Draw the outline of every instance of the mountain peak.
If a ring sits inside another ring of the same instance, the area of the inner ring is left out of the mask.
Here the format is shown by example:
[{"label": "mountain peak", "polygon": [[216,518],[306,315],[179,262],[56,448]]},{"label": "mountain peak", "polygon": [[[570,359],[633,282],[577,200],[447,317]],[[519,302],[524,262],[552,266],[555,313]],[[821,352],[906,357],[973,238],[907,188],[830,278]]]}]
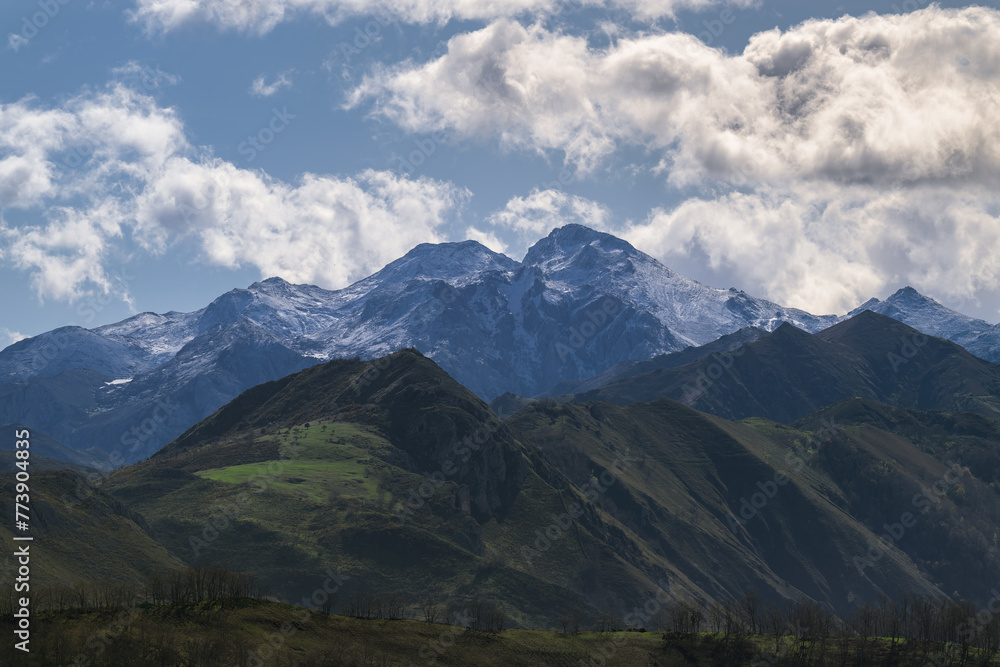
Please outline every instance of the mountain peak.
[{"label": "mountain peak", "polygon": [[282,289],[287,288],[293,285],[281,277],[274,276],[254,283],[247,289],[254,291],[264,288],[275,289],[275,288]]},{"label": "mountain peak", "polygon": [[433,279],[452,279],[476,275],[490,270],[508,271],[517,269],[517,262],[502,254],[494,252],[477,241],[468,240],[460,242],[436,243],[423,243],[416,246],[399,259],[392,262],[370,278],[391,279],[398,282],[417,277]]},{"label": "mountain peak", "polygon": [[552,230],[548,236],[538,241],[529,249],[522,262],[525,266],[543,266],[550,267],[555,264],[560,264],[577,256],[588,248],[596,249],[603,254],[618,252],[628,255],[639,255],[638,251],[626,241],[607,233],[598,231],[579,224],[573,223]]},{"label": "mountain peak", "polygon": [[900,336],[904,336],[919,332],[908,325],[897,319],[874,310],[864,310],[851,317],[814,335],[826,340],[835,341],[852,340],[859,337],[870,343],[888,340],[894,344]]},{"label": "mountain peak", "polygon": [[917,291],[916,289],[910,286],[905,286],[897,291],[886,300],[887,302],[891,302],[903,300],[913,302],[921,302],[936,303],[933,300]]},{"label": "mountain peak", "polygon": [[776,327],[769,337],[773,340],[789,341],[790,340],[805,340],[811,338],[811,334],[784,320],[778,327]]}]

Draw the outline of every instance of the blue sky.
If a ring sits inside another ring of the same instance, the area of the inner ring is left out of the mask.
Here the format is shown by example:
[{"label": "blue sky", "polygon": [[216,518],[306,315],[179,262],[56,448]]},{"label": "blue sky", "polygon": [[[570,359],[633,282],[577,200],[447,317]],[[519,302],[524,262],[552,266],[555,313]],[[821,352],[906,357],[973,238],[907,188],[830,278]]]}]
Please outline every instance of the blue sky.
[{"label": "blue sky", "polygon": [[0,90],[0,344],[70,323],[94,327],[141,311],[196,310],[223,292],[271,275],[336,289],[369,274],[419,242],[476,239],[519,260],[529,244],[560,223],[582,222],[620,235],[673,268],[712,286],[734,287],[815,313],[843,312],[871,296],[884,297],[907,283],[959,311],[1000,321],[1000,128],[1000,11],[963,3],[812,3],[693,0],[520,0],[508,3],[444,0],[383,3],[353,0],[35,0],[1,5]]}]

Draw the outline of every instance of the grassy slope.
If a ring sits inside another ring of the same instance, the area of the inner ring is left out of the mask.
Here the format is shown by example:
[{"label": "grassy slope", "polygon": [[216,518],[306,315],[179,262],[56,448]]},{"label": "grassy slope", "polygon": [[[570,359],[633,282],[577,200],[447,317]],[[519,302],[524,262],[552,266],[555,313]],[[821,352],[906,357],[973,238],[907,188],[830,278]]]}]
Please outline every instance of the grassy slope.
[{"label": "grassy slope", "polygon": [[[171,556],[146,528],[142,519],[116,499],[100,489],[80,484],[81,478],[67,471],[30,475],[30,535],[34,537],[31,548],[32,585],[93,583],[101,581],[142,582],[154,571],[162,571],[182,566],[181,562]],[[3,516],[14,517],[14,474],[1,475],[4,491]],[[10,549],[6,549],[0,562],[2,581],[5,589],[12,589],[12,576],[16,565]],[[10,521],[0,523],[0,540],[13,545]]]},{"label": "grassy slope", "polygon": [[[613,467],[616,453],[628,451],[637,459],[596,504],[634,535],[646,558],[662,566],[676,596],[696,600],[721,599],[749,588],[768,591],[768,595],[794,597],[799,591],[844,610],[856,599],[875,599],[884,587],[892,596],[905,592],[940,595],[903,554],[891,554],[882,565],[894,580],[892,587],[859,576],[850,561],[874,535],[841,509],[848,505],[836,484],[821,471],[808,467],[793,475],[784,459],[792,444],[809,441],[810,433],[767,422],[739,424],[710,417],[668,400],[622,407],[605,404],[569,404],[546,408],[529,407],[512,418],[514,428],[527,439],[531,439],[577,483]],[[741,501],[759,491],[756,483],[772,481],[778,471],[792,477],[756,516],[734,531],[731,517],[740,511]],[[767,430],[786,429],[786,438],[770,438]],[[528,519],[527,531],[545,522]]]},{"label": "grassy slope", "polygon": [[[242,665],[255,654],[268,658],[265,664],[280,665],[498,665],[577,665],[602,648],[615,647],[615,655],[608,665],[643,665],[649,653],[657,651],[660,637],[653,633],[619,633],[621,639],[599,634],[563,635],[548,631],[508,630],[498,636],[442,624],[403,620],[395,621],[361,620],[318,613],[304,614],[300,608],[274,603],[246,602],[224,608],[195,605],[155,607],[116,612],[54,613],[36,619],[31,660],[20,659],[14,664],[69,665],[80,653],[94,665],[157,664],[165,657],[165,664]],[[127,630],[107,642],[94,634],[115,627],[123,620],[129,621]],[[12,651],[9,641],[0,648],[0,660],[21,658]]]}]

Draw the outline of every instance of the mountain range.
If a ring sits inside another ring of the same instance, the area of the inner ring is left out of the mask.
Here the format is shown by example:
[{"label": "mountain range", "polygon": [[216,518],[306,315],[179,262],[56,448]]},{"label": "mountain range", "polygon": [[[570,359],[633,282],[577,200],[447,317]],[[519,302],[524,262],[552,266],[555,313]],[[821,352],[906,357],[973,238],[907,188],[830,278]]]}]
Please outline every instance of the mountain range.
[{"label": "mountain range", "polygon": [[[509,392],[525,396],[579,393],[649,368],[636,365],[680,353],[665,363],[677,365],[708,344],[714,350],[775,330],[785,322],[813,334],[844,320],[844,316],[815,316],[730,289],[710,288],[680,275],[615,236],[568,224],[534,244],[520,263],[474,242],[420,245],[375,274],[341,290],[332,291],[273,278],[226,293],[201,310],[190,313],[143,314],[91,330],[69,326],[14,343],[0,353],[0,421],[33,425],[74,450],[103,450],[106,468],[146,458],[191,426],[249,388],[333,358],[373,358],[406,347],[416,347],[484,400]],[[985,359],[1000,359],[1000,328],[955,313],[907,287],[883,302],[872,300],[860,307],[890,315],[924,332],[954,340]]]},{"label": "mountain range", "polygon": [[[548,629],[564,618],[623,617],[661,595],[708,610],[755,590],[768,603],[812,602],[846,618],[863,602],[909,599],[985,601],[983,582],[1000,578],[1000,365],[901,320],[905,318],[971,344],[989,340],[987,328],[907,289],[843,317],[818,317],[684,279],[614,237],[573,226],[554,231],[518,263],[471,243],[420,247],[368,279],[336,293],[271,279],[224,295],[197,313],[144,314],[98,329],[61,328],[0,352],[5,381],[0,397],[0,422],[31,428],[39,466],[32,474],[33,528],[45,550],[33,572],[35,584],[97,591],[109,581],[137,584],[185,566],[217,565],[251,574],[280,600],[303,603],[324,580],[340,581],[333,608],[344,612],[375,595],[413,613],[432,605],[501,604],[516,625]],[[544,366],[562,353],[574,361],[566,372]],[[637,342],[643,353],[631,357],[614,336]],[[12,577],[14,562],[0,558],[0,581]],[[12,537],[10,526],[0,526],[0,540]]]}]

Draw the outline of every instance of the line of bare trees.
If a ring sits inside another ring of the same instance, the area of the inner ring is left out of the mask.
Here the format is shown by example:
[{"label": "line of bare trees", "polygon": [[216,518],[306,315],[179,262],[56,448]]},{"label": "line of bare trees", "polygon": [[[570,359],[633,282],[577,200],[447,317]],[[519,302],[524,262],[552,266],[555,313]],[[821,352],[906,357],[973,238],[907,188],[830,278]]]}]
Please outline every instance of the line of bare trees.
[{"label": "line of bare trees", "polygon": [[493,601],[478,598],[470,601],[468,611],[468,629],[493,633],[502,633],[508,621],[507,612],[503,606]]},{"label": "line of bare trees", "polygon": [[395,594],[377,594],[365,591],[355,591],[348,595],[343,605],[343,613],[347,616],[364,619],[377,619],[396,620],[404,618],[406,606],[404,598]]},{"label": "line of bare trees", "polygon": [[724,640],[741,640],[754,635],[767,637],[776,655],[791,641],[803,647],[808,644],[818,665],[830,653],[850,651],[851,655],[860,659],[872,659],[880,646],[918,643],[922,648],[922,659],[933,660],[935,653],[934,646],[948,654],[939,664],[965,664],[970,655],[975,654],[977,664],[990,664],[1000,653],[1000,612],[1000,606],[995,610],[977,608],[972,602],[930,598],[913,595],[895,601],[885,598],[876,604],[865,602],[857,605],[849,615],[839,616],[823,605],[812,600],[793,602],[763,602],[754,590],[739,597],[705,607],[685,602],[676,602],[666,606],[652,619],[650,628],[685,634],[708,632]]},{"label": "line of bare trees", "polygon": [[[72,586],[61,583],[34,588],[31,598],[32,610],[46,610],[63,611],[89,609],[112,611],[140,604],[159,604],[248,599],[263,600],[267,595],[268,589],[248,573],[234,572],[218,565],[201,565],[162,573],[155,573],[143,584],[128,582],[102,581],[91,583],[79,583]],[[0,595],[0,618],[5,618],[14,612],[14,595]]]}]

